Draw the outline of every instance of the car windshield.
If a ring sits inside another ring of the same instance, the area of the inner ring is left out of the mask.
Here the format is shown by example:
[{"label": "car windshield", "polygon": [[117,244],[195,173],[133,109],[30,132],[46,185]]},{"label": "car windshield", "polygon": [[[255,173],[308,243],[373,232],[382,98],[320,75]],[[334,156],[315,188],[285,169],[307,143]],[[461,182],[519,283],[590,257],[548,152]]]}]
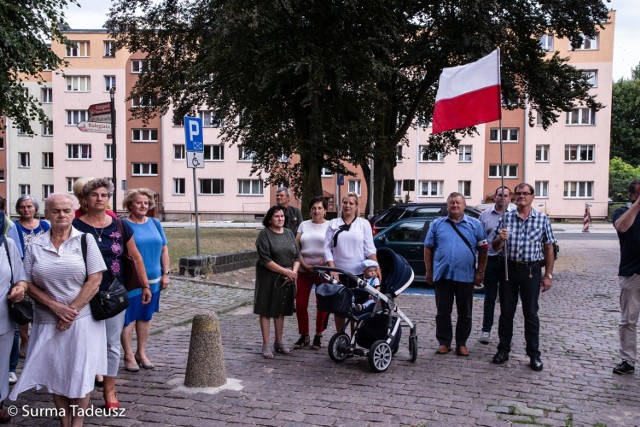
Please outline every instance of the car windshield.
[{"label": "car windshield", "polygon": [[421,221],[414,222],[408,222],[400,224],[387,232],[386,237],[388,241],[401,242],[417,242],[420,240],[420,236],[425,223]]}]

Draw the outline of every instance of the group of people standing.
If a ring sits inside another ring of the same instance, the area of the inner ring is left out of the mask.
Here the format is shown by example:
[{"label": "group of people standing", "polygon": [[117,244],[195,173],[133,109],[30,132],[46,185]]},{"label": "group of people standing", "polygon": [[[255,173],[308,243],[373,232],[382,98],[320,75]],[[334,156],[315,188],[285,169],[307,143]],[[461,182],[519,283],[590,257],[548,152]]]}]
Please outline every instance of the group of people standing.
[{"label": "group of people standing", "polygon": [[[345,194],[341,201],[341,217],[326,221],[327,204],[326,199],[320,196],[312,198],[309,204],[310,220],[304,221],[300,210],[289,205],[290,195],[286,187],[276,189],[276,204],[268,210],[263,221],[264,228],[256,240],[258,259],[256,265],[256,284],[254,302],[254,313],[259,315],[262,338],[262,356],[270,360],[274,357],[273,351],[287,355],[292,349],[283,342],[284,316],[292,315],[295,307],[300,337],[292,348],[299,349],[309,346],[316,350],[322,348],[322,335],[327,326],[328,313],[317,310],[314,337],[311,342],[308,306],[312,286],[318,283],[318,275],[312,267],[325,265],[342,269],[356,275],[362,273],[362,263],[366,260],[377,261],[376,250],[373,240],[373,234],[369,222],[359,216],[359,199],[356,193],[350,192]],[[274,321],[275,337],[272,351],[270,343],[270,318]],[[345,319],[335,316],[337,330],[344,325]],[[337,273],[331,273],[339,280]]]},{"label": "group of people standing", "polygon": [[[22,391],[45,388],[52,396],[63,426],[78,426],[83,424],[83,412],[72,408],[87,409],[89,396],[95,386],[102,386],[106,411],[121,407],[116,392],[116,379],[119,367],[121,350],[124,349],[124,367],[129,371],[155,368],[146,353],[152,315],[159,310],[160,291],[169,285],[169,257],[166,237],[158,221],[145,215],[154,205],[154,194],[148,189],[129,190],[122,203],[129,216],[121,219],[108,207],[113,192],[113,185],[108,179],[89,179],[75,185],[78,198],[66,193],[53,193],[45,201],[45,217],[50,228],[36,235],[32,224],[24,224],[23,235],[24,259],[14,253],[17,246],[11,238],[4,241],[12,251],[11,264],[15,286],[9,295],[8,258],[0,250],[0,296],[19,302],[27,291],[34,302],[34,312],[23,371],[8,397],[14,401]],[[106,290],[117,277],[123,283],[122,257],[128,255],[133,259],[142,287],[128,291],[129,306],[124,312],[105,320],[95,320],[92,316],[89,302],[100,289]],[[0,370],[0,402],[8,396],[3,359],[9,360],[9,354],[5,355],[6,323],[12,326],[6,304],[0,306]],[[132,339],[134,327],[137,334],[137,350],[133,352]],[[8,414],[0,408],[0,421],[9,422]]]}]

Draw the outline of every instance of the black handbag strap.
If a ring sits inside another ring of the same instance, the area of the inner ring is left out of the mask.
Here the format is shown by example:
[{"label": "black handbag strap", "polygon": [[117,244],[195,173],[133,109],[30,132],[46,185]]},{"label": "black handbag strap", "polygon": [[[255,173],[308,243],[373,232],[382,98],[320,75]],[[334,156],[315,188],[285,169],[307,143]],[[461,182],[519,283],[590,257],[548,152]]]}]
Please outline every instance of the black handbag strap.
[{"label": "black handbag strap", "polygon": [[87,282],[88,278],[87,257],[87,237],[85,232],[81,236],[81,248],[84,262],[85,266],[85,282]]},{"label": "black handbag strap", "polygon": [[454,222],[448,218],[444,221],[448,222],[455,231],[465,243],[473,255],[474,261],[475,264],[476,257],[475,253],[472,247],[470,242],[468,240],[460,231],[457,227]]},{"label": "black handbag strap", "polygon": [[15,286],[14,281],[13,271],[12,267],[11,258],[8,250],[8,246],[5,238],[5,241],[2,243],[4,247],[6,252],[9,265],[10,269],[10,273],[11,277],[10,280],[11,290]]}]

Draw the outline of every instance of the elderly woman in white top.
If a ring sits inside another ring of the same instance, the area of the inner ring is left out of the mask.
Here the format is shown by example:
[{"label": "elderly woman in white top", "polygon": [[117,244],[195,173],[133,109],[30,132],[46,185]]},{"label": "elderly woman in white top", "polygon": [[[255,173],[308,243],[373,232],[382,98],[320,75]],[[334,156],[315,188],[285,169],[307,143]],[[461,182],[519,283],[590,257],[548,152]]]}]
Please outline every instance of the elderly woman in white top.
[{"label": "elderly woman in white top", "polygon": [[[331,220],[325,236],[324,249],[325,260],[330,267],[337,267],[355,275],[362,274],[362,262],[366,259],[377,261],[376,248],[373,241],[373,235],[370,223],[365,219],[359,217],[359,200],[357,194],[353,192],[347,192],[342,199],[342,210],[341,217]],[[335,316],[336,327],[339,331],[344,324],[344,318]],[[332,276],[337,280],[341,280],[337,273],[333,272]]]},{"label": "elderly woman in white top", "polygon": [[72,226],[76,202],[74,197],[65,193],[54,193],[45,200],[45,215],[52,225],[50,230],[34,239],[25,252],[24,266],[29,286],[29,293],[35,301],[33,325],[24,370],[9,397],[14,401],[24,390],[45,388],[52,394],[56,408],[64,411],[65,416],[60,419],[62,426],[81,426],[83,422],[82,411],[71,411],[72,406],[86,409],[89,402],[89,392],[93,390],[95,375],[107,373],[105,322],[93,320],[88,303],[98,290],[106,266],[93,236],[87,233],[86,240],[87,246],[86,263],[81,248],[81,233]]},{"label": "elderly woman in white top", "polygon": [[[3,402],[9,393],[9,360],[14,334],[15,324],[11,319],[9,315],[9,306],[7,299],[16,303],[22,301],[27,289],[26,276],[24,272],[21,256],[14,241],[11,238],[5,237],[0,245],[0,422],[5,423],[9,422],[11,418],[3,406]],[[10,268],[12,268],[15,286],[11,289],[11,272]],[[10,256],[10,261],[7,257],[7,252]]]}]

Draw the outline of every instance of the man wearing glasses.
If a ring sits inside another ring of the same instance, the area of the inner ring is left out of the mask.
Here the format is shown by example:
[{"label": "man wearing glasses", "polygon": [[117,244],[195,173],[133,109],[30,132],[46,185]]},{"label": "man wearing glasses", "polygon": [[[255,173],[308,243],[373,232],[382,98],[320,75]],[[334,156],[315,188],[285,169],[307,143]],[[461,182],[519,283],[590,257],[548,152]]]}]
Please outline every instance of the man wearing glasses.
[{"label": "man wearing glasses", "polygon": [[[503,253],[507,258],[507,277],[500,281],[499,295],[501,311],[498,330],[499,340],[498,350],[491,363],[502,364],[508,360],[513,332],[513,321],[519,296],[521,300],[525,323],[526,352],[531,361],[529,365],[535,372],[543,369],[539,348],[539,333],[538,302],[540,291],[545,292],[551,288],[554,259],[553,246],[555,240],[548,216],[532,208],[532,203],[535,196],[533,187],[526,183],[521,183],[514,189],[516,210],[506,213],[498,225],[499,232],[492,244],[493,249],[497,251],[504,247]],[[543,276],[542,272],[543,263],[545,268]]]}]

